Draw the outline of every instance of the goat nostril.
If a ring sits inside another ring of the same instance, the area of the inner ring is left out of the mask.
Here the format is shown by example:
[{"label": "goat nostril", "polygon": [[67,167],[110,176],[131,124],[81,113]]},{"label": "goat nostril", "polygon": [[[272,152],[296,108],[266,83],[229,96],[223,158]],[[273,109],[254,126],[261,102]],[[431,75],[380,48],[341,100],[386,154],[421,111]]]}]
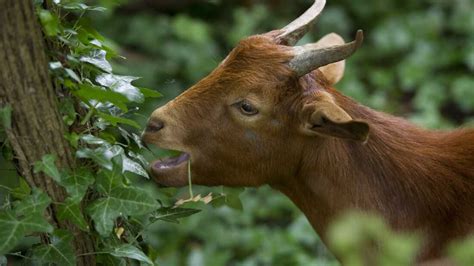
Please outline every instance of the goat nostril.
[{"label": "goat nostril", "polygon": [[160,130],[164,127],[164,123],[161,121],[149,121],[147,126],[146,129],[147,132],[156,132]]}]

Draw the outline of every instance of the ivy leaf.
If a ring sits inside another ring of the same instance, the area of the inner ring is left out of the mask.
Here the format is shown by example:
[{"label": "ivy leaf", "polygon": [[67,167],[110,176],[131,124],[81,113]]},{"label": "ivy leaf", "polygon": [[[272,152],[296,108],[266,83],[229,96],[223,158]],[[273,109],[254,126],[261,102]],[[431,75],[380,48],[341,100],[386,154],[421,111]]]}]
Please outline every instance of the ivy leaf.
[{"label": "ivy leaf", "polygon": [[68,4],[62,5],[62,8],[70,10],[87,11],[97,11],[101,12],[106,11],[106,8],[102,7],[89,6],[85,4],[81,3],[72,3]]},{"label": "ivy leaf", "polygon": [[30,195],[31,191],[31,189],[27,183],[24,179],[20,177],[19,180],[19,184],[16,188],[12,189],[11,193],[14,198],[19,199],[24,199]]},{"label": "ivy leaf", "polygon": [[22,238],[27,234],[34,232],[51,232],[54,228],[49,224],[48,224],[41,214],[39,215],[35,213],[31,214],[27,217],[21,218],[16,217],[13,211],[4,211],[0,213],[0,255],[6,253],[15,247]]},{"label": "ivy leaf", "polygon": [[80,137],[77,133],[73,132],[71,133],[66,133],[64,136],[66,140],[68,140],[72,147],[76,148],[78,147],[78,142],[80,138]]},{"label": "ivy leaf", "polygon": [[43,216],[43,212],[39,213],[31,213],[27,216],[22,219],[20,219],[20,222],[24,229],[25,234],[30,234],[34,232],[52,232],[54,228],[47,221]]},{"label": "ivy leaf", "polygon": [[140,125],[134,121],[129,119],[124,118],[115,116],[100,112],[98,112],[98,116],[105,120],[114,126],[116,126],[118,122],[119,123],[129,125],[136,128],[140,128]]},{"label": "ivy leaf", "polygon": [[96,77],[96,82],[105,87],[106,87],[127,97],[127,99],[134,102],[141,103],[144,101],[144,96],[140,90],[136,87],[131,84],[131,82],[139,78],[128,76],[122,76],[111,74],[103,74]]},{"label": "ivy leaf", "polygon": [[121,204],[119,211],[125,214],[136,215],[141,215],[149,213],[154,210],[158,207],[156,200],[151,196],[144,190],[137,188],[127,187],[129,188],[117,188],[111,191],[110,197],[112,198]]},{"label": "ivy leaf", "polygon": [[123,172],[127,171],[144,177],[148,179],[149,179],[149,176],[146,170],[138,163],[134,161],[127,157],[128,156],[123,155],[122,166]]},{"label": "ivy leaf", "polygon": [[121,213],[116,209],[120,206],[114,206],[114,201],[110,198],[103,198],[98,200],[97,200],[88,207],[87,210],[90,216],[94,222],[94,226],[96,230],[101,236],[105,236],[109,235],[114,225],[114,221]]},{"label": "ivy leaf", "polygon": [[121,215],[143,215],[151,212],[157,208],[157,203],[153,197],[143,190],[135,188],[129,188],[117,187],[119,188],[112,189],[108,195],[93,202],[87,209],[87,210],[94,222],[95,227],[98,233],[103,236],[107,236],[112,230],[115,219]]},{"label": "ivy leaf", "polygon": [[93,184],[95,180],[94,175],[90,171],[85,168],[80,168],[71,173],[67,174],[61,179],[59,183],[64,187],[70,196],[78,201],[82,200],[89,186]]},{"label": "ivy leaf", "polygon": [[94,100],[102,103],[106,103],[110,102],[119,108],[124,111],[128,111],[126,104],[129,100],[123,95],[119,93],[109,90],[93,85],[84,83],[79,85],[79,90],[73,91],[73,94],[80,98],[84,101],[89,101]]},{"label": "ivy leaf", "polygon": [[5,254],[16,246],[17,244],[24,235],[25,234],[24,229],[20,221],[16,219],[12,211],[5,211],[0,213],[0,254]]},{"label": "ivy leaf", "polygon": [[55,164],[56,156],[51,154],[48,154],[43,156],[41,161],[39,161],[35,162],[34,167],[34,173],[43,172],[54,180],[58,182],[61,178],[61,176]]},{"label": "ivy leaf", "polygon": [[1,108],[0,109],[0,117],[2,125],[4,129],[10,129],[11,127],[11,116],[12,110],[11,105],[7,105]]},{"label": "ivy leaf", "polygon": [[59,18],[54,14],[47,10],[41,9],[39,12],[39,17],[42,24],[45,32],[47,36],[57,36],[60,30],[59,26],[60,26]]},{"label": "ivy leaf", "polygon": [[110,149],[110,147],[99,147],[95,149],[84,148],[80,149],[76,152],[76,157],[81,158],[87,158],[91,159],[95,162],[102,167],[106,169],[111,170],[113,169],[113,165],[112,158],[117,155],[113,153]]},{"label": "ivy leaf", "polygon": [[151,222],[154,222],[158,220],[175,223],[179,223],[178,219],[190,216],[197,213],[202,211],[198,209],[184,208],[162,207],[153,213],[150,218],[149,218]]},{"label": "ivy leaf", "polygon": [[59,110],[63,118],[63,121],[69,126],[73,124],[76,118],[77,114],[75,111],[73,99],[67,98],[62,100],[59,103]]},{"label": "ivy leaf", "polygon": [[233,188],[223,187],[222,190],[221,197],[216,198],[216,199],[211,202],[211,205],[215,207],[219,207],[224,205],[237,210],[243,210],[243,206],[240,199],[240,194],[246,189],[240,188]]},{"label": "ivy leaf", "polygon": [[64,69],[68,76],[70,77],[78,83],[82,83],[81,79],[72,69],[66,68]]},{"label": "ivy leaf", "polygon": [[101,169],[98,174],[97,176],[96,187],[98,191],[99,192],[106,195],[109,195],[113,189],[123,186],[122,177],[119,172],[117,168],[112,171]]},{"label": "ivy leaf", "polygon": [[36,247],[33,251],[33,259],[36,260],[47,263],[53,263],[59,265],[67,265],[76,266],[76,258],[73,249],[72,245],[73,235],[67,231],[58,229],[53,232],[51,239],[51,243],[43,245]]},{"label": "ivy leaf", "polygon": [[144,156],[138,153],[135,153],[131,151],[129,151],[128,154],[130,157],[140,162],[142,165],[147,166],[148,164],[148,162]]},{"label": "ivy leaf", "polygon": [[80,202],[73,198],[67,198],[63,204],[58,205],[58,219],[61,221],[68,220],[72,222],[76,225],[82,230],[85,231],[89,231],[89,227],[87,223],[82,214],[82,212],[80,206]]},{"label": "ivy leaf", "polygon": [[108,145],[109,143],[105,140],[101,138],[95,136],[91,134],[82,135],[80,139],[84,141],[88,144],[95,145]]},{"label": "ivy leaf", "polygon": [[132,138],[140,149],[141,149],[145,148],[141,139],[141,137],[134,133],[131,134]]},{"label": "ivy leaf", "polygon": [[81,62],[85,62],[93,65],[104,71],[109,73],[112,72],[112,67],[106,58],[106,51],[102,50],[94,50],[87,56],[83,56],[79,59]]},{"label": "ivy leaf", "polygon": [[0,212],[0,255],[6,253],[15,247],[19,241],[23,238],[24,235],[36,232],[52,232],[53,228],[46,220],[43,216],[44,211],[51,201],[47,195],[36,188],[32,194],[23,200],[14,204],[13,210],[4,211]]},{"label": "ivy leaf", "polygon": [[27,216],[33,213],[42,215],[47,206],[51,205],[51,200],[47,194],[43,192],[38,189],[33,189],[33,193],[23,200],[21,201],[14,202],[14,209],[15,213],[19,216],[25,215]]},{"label": "ivy leaf", "polygon": [[157,91],[155,90],[150,89],[142,87],[139,87],[140,92],[146,97],[155,98],[162,97],[163,95]]},{"label": "ivy leaf", "polygon": [[117,247],[114,247],[110,252],[110,254],[116,257],[122,257],[129,258],[143,262],[148,263],[146,264],[154,265],[153,261],[147,256],[138,248],[130,244],[124,244]]}]

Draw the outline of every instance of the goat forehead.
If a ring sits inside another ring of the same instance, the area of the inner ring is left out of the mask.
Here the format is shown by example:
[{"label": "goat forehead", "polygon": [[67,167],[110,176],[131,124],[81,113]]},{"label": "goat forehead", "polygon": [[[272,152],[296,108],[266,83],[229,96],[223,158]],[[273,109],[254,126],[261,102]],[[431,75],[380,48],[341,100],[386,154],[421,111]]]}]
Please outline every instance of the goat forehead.
[{"label": "goat forehead", "polygon": [[268,38],[261,35],[255,35],[247,38],[241,41],[232,51],[227,58],[225,64],[229,65],[253,63],[251,66],[258,65],[272,64],[283,63],[288,62],[292,57],[292,52],[290,48],[285,46],[278,45]]}]

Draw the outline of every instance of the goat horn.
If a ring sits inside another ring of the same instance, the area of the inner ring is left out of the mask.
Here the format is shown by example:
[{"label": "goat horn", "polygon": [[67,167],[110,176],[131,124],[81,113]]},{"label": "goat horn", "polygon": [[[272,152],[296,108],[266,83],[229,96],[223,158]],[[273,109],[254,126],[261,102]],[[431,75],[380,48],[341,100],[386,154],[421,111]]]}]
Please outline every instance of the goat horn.
[{"label": "goat horn", "polygon": [[341,45],[337,45],[321,48],[314,44],[306,44],[308,45],[294,47],[294,56],[289,63],[289,67],[296,72],[298,76],[302,76],[320,67],[343,60],[352,55],[361,45],[363,41],[363,34],[362,30],[357,30],[355,41]]},{"label": "goat horn", "polygon": [[297,42],[307,33],[310,27],[314,22],[320,14],[324,7],[327,0],[315,0],[315,3],[303,14],[295,20],[286,26],[282,29],[280,34],[275,38],[280,44],[293,46]]}]

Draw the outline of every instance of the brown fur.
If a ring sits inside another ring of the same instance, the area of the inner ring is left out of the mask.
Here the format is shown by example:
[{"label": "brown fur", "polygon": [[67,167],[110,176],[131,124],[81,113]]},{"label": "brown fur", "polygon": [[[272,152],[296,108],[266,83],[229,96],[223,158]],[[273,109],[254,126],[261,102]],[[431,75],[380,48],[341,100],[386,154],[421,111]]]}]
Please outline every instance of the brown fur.
[{"label": "brown fur", "polygon": [[[317,232],[325,241],[327,226],[344,210],[355,209],[382,214],[395,230],[416,232],[425,236],[425,242],[419,256],[419,261],[442,257],[444,248],[449,241],[469,235],[474,228],[474,129],[461,129],[449,132],[433,131],[422,129],[405,120],[372,110],[353,101],[332,88],[321,72],[316,71],[298,79],[286,64],[291,57],[291,48],[274,43],[269,36],[261,35],[244,39],[215,71],[173,101],[152,113],[150,120],[162,120],[166,126],[157,133],[145,133],[144,139],[159,146],[188,152],[192,159],[193,183],[208,185],[253,186],[268,184],[288,195],[306,215]],[[311,136],[301,130],[306,116],[302,114],[303,107],[309,103],[316,105],[328,96],[354,119],[363,120],[370,126],[370,136],[366,143],[321,135]],[[157,182],[167,185],[180,186],[186,185],[186,171],[183,165],[155,175]],[[242,116],[234,105],[240,98],[254,101],[260,112],[257,117]]]}]

